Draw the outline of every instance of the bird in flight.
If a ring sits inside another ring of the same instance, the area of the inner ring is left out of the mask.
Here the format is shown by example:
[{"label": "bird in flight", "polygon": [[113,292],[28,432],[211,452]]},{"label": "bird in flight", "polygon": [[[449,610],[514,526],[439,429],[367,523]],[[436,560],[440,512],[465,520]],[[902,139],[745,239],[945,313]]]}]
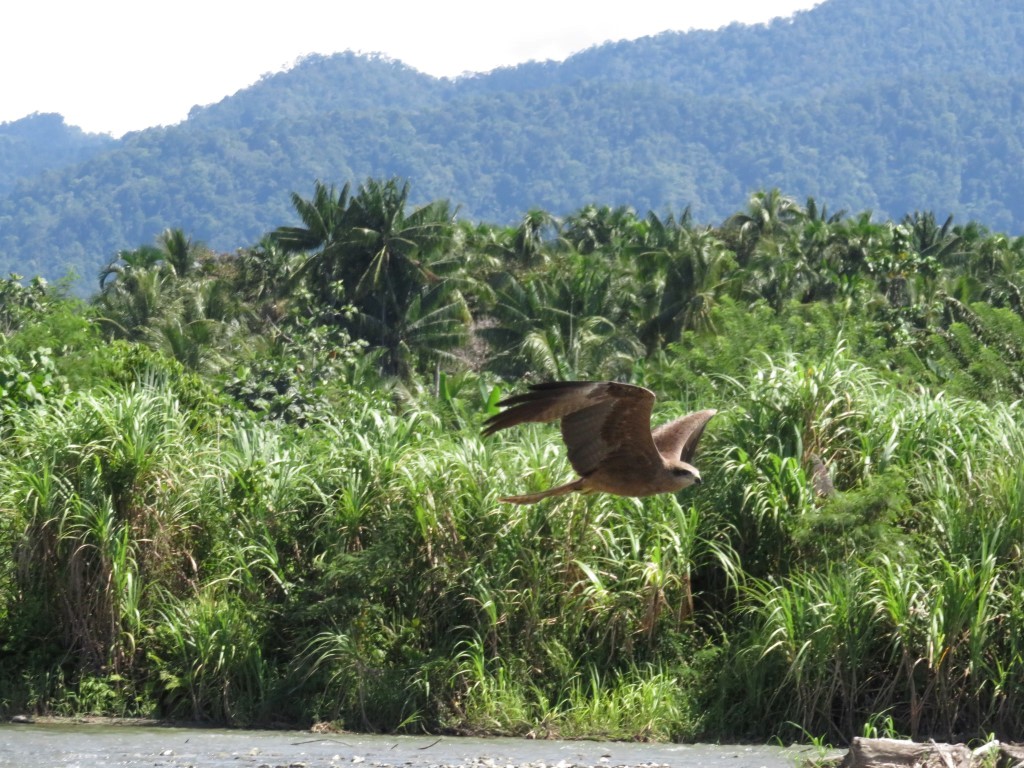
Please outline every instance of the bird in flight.
[{"label": "bird in flight", "polygon": [[503,503],[530,504],[545,498],[575,492],[605,492],[624,496],[639,497],[676,491],[701,482],[700,472],[691,463],[704,429],[717,410],[704,410],[692,413],[651,430],[650,423],[655,394],[646,388],[604,380],[600,382],[552,382],[532,385],[529,392],[513,396],[497,403],[506,409],[485,421],[483,436],[523,423],[561,420],[561,431],[571,465],[580,476],[575,480],[540,492],[502,498]]}]

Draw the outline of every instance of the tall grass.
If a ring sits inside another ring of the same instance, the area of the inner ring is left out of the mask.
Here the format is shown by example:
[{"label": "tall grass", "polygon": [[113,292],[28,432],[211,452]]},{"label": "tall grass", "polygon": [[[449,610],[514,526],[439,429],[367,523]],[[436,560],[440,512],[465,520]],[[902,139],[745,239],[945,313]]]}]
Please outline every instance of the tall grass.
[{"label": "tall grass", "polygon": [[[1021,567],[1024,432],[1018,406],[991,406],[898,387],[850,359],[842,347],[819,359],[758,359],[751,374],[701,384],[722,399],[697,460],[706,481],[700,489],[642,500],[573,495],[527,506],[501,505],[498,496],[560,482],[571,475],[556,428],[532,426],[482,442],[477,433],[492,387],[450,386],[440,400],[414,390],[355,395],[300,427],[227,413],[198,423],[160,381],[92,391],[15,414],[0,454],[0,542],[10,565],[1,577],[6,657],[49,672],[26,682],[15,663],[0,661],[0,700],[15,701],[17,687],[31,689],[36,708],[64,711],[77,705],[239,724],[266,722],[273,714],[300,723],[332,719],[348,727],[630,738],[719,738],[818,735],[836,743],[877,726],[923,738],[1024,733],[1020,693],[1024,677],[1024,574]],[[668,414],[690,406],[684,390],[658,404]],[[834,490],[823,494],[815,483],[818,461],[827,468]]]},{"label": "tall grass", "polygon": [[144,631],[143,608],[147,586],[155,574],[178,574],[180,562],[173,562],[187,530],[181,524],[194,507],[194,499],[172,481],[173,467],[190,450],[181,443],[190,439],[184,416],[168,393],[136,388],[124,393],[100,393],[72,402],[32,411],[8,439],[12,460],[4,464],[5,506],[18,533],[11,552],[18,565],[17,586],[39,612],[31,619],[49,625],[62,634],[61,640],[93,671],[109,669],[122,674],[136,664],[139,636]]},{"label": "tall grass", "polygon": [[[754,450],[739,448],[727,466],[744,483],[741,509],[772,542],[756,542],[745,570],[765,559],[775,567],[742,587],[741,616],[730,644],[732,661],[722,681],[727,694],[719,701],[721,717],[760,718],[759,731],[790,722],[800,730],[839,740],[851,737],[884,713],[899,731],[917,737],[968,738],[987,730],[1019,734],[1022,723],[1015,713],[1016,686],[1024,677],[1019,640],[1009,629],[1009,616],[1017,616],[1022,545],[1017,452],[1022,435],[1019,408],[946,398],[925,391],[903,392],[877,380],[861,380],[855,367],[839,367],[848,430],[836,432],[824,443],[816,412],[788,403],[806,403],[805,372],[791,365],[771,388],[772,414],[804,414],[770,422],[792,438],[759,437],[750,424],[758,408],[743,407],[744,444],[762,445]],[[809,469],[798,453],[810,434],[834,461],[839,494],[823,500],[807,494]],[[796,533],[809,528],[855,543],[856,547],[820,545],[809,551]],[[825,413],[836,399],[830,392],[819,409]],[[761,401],[768,399],[756,388],[748,393]],[[873,497],[871,488],[885,489],[885,497]]]},{"label": "tall grass", "polygon": [[815,573],[803,573],[775,586],[763,582],[749,588],[746,606],[754,622],[742,635],[731,674],[733,690],[741,691],[753,680],[761,681],[756,691],[773,693],[767,701],[744,697],[740,706],[762,714],[764,728],[773,723],[797,722],[804,730],[837,739],[848,738],[878,714],[888,713],[901,731],[913,737],[974,738],[985,728],[1012,734],[1020,729],[1015,682],[1023,675],[1019,640],[1007,632],[1007,616],[1016,612],[1013,601],[1019,598],[1019,585],[1003,583],[1009,574],[990,556],[978,560],[938,558],[925,564],[904,565],[885,558],[875,566],[857,565]]},{"label": "tall grass", "polygon": [[157,610],[153,641],[150,645],[150,658],[158,678],[154,685],[158,696],[159,712],[165,716],[198,721],[240,724],[267,722],[272,702],[271,689],[276,675],[264,655],[264,629],[266,622],[259,609],[250,606],[229,592],[208,588],[191,600],[167,598]]},{"label": "tall grass", "polygon": [[600,738],[624,740],[666,740],[693,737],[699,728],[700,715],[692,709],[693,695],[682,678],[653,665],[631,666],[624,670],[604,673],[595,665],[575,666],[564,687],[555,692],[538,683],[515,663],[489,657],[480,638],[466,643],[458,656],[459,666],[454,681],[461,692],[453,701],[449,725],[461,733],[519,735],[534,738]]}]

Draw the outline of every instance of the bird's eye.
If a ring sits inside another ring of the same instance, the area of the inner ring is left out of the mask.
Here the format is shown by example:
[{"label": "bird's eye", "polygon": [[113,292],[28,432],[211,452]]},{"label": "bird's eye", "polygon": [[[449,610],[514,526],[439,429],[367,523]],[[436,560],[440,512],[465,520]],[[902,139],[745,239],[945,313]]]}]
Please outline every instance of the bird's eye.
[{"label": "bird's eye", "polygon": [[684,468],[675,468],[673,472],[677,475],[685,477],[691,475],[691,473],[688,469]]}]

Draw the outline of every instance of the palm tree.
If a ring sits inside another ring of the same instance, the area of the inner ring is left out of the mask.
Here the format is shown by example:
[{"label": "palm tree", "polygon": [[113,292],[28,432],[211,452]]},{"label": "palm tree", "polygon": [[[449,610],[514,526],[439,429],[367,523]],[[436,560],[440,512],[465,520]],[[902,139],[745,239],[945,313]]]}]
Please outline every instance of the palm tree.
[{"label": "palm tree", "polygon": [[133,250],[123,250],[118,252],[114,259],[100,272],[99,281],[101,293],[115,288],[115,283],[120,282],[121,286],[116,286],[116,290],[122,290],[133,274],[159,266],[164,257],[164,253],[154,246],[145,245]]},{"label": "palm tree", "polygon": [[388,325],[382,327],[373,315],[359,315],[360,326],[365,336],[373,338],[383,351],[382,361],[385,371],[406,380],[411,377],[418,362],[422,371],[432,365],[439,374],[443,360],[459,362],[455,351],[464,345],[467,340],[472,319],[467,302],[453,281],[441,281],[416,294],[405,308],[401,316],[392,318]]},{"label": "palm tree", "polygon": [[163,254],[163,260],[165,264],[177,278],[182,279],[189,276],[195,263],[195,253],[196,249],[191,239],[187,237],[181,229],[176,228],[164,230],[159,239]]},{"label": "palm tree", "polygon": [[766,192],[762,191],[756,192],[748,201],[747,212],[735,214],[726,221],[725,226],[739,229],[742,233],[754,235],[756,239],[773,236],[802,220],[807,214],[794,199],[782,195],[780,189],[774,188]]},{"label": "palm tree", "polygon": [[406,214],[410,184],[394,179],[383,182],[371,179],[361,186],[359,192],[352,200],[350,210],[350,231],[347,236],[348,266],[358,277],[352,289],[353,298],[359,300],[372,293],[383,297],[382,308],[386,313],[389,303],[396,307],[401,301],[399,294],[406,288],[402,282],[423,283],[434,279],[427,264],[431,256],[449,246],[453,232],[454,217],[447,201],[434,201]]},{"label": "palm tree", "polygon": [[872,222],[870,212],[864,212],[852,219],[844,220],[834,230],[831,254],[835,261],[836,271],[841,284],[841,289],[850,290],[852,285],[869,274],[873,263],[877,261],[880,255],[890,249],[893,237],[893,230],[891,225]]},{"label": "palm tree", "polygon": [[123,290],[131,281],[132,275],[141,271],[159,269],[178,279],[189,277],[196,263],[196,254],[199,248],[180,228],[168,228],[163,231],[158,239],[159,246],[142,246],[134,250],[122,250],[101,272],[99,278],[101,293],[112,289]]},{"label": "palm tree", "polygon": [[635,211],[627,206],[620,206],[613,209],[608,206],[587,205],[576,213],[567,217],[563,224],[561,237],[572,249],[581,254],[587,255],[599,250],[617,256],[626,246],[636,244],[639,238],[638,230],[642,230],[643,222],[637,219]]},{"label": "palm tree", "polygon": [[513,254],[522,264],[529,264],[537,260],[541,254],[545,243],[557,233],[558,221],[553,215],[540,209],[531,209],[524,216],[515,230],[512,241]]},{"label": "palm tree", "polygon": [[338,324],[353,329],[365,340],[386,350],[382,359],[389,372],[407,375],[419,354],[415,347],[418,339],[434,338],[427,346],[436,352],[451,340],[464,338],[469,321],[466,301],[459,289],[462,264],[453,257],[457,246],[454,216],[447,201],[434,201],[408,212],[410,183],[393,178],[386,181],[367,179],[351,197],[348,184],[340,192],[317,181],[311,201],[293,194],[292,201],[305,226],[277,228],[270,239],[286,252],[310,251],[303,265],[290,273],[291,280],[306,279],[320,322]]},{"label": "palm tree", "polygon": [[760,242],[746,271],[748,289],[754,296],[765,300],[777,313],[781,313],[786,303],[793,299],[802,299],[809,291],[814,279],[803,251],[782,240],[768,239]]},{"label": "palm tree", "polygon": [[189,370],[200,372],[212,372],[220,368],[226,360],[219,350],[219,336],[216,323],[202,319],[184,322],[181,317],[172,316],[150,329],[146,337],[151,345],[182,364]]},{"label": "palm tree", "polygon": [[145,338],[148,329],[171,312],[178,297],[171,284],[173,279],[158,266],[145,269],[134,269],[123,271],[117,280],[107,284],[96,300],[99,307],[98,319],[108,333],[115,337],[136,341]]},{"label": "palm tree", "polygon": [[617,378],[629,373],[643,353],[643,347],[635,337],[606,317],[592,315],[579,317],[565,314],[564,318],[569,321],[568,332],[564,331],[555,323],[535,328],[526,334],[520,351],[524,362],[533,373],[544,379]]},{"label": "palm tree", "polygon": [[290,275],[288,291],[305,278],[313,293],[322,304],[333,308],[340,293],[334,284],[340,279],[341,264],[344,260],[344,238],[348,236],[349,186],[347,182],[339,192],[333,185],[328,186],[317,180],[312,198],[307,200],[293,192],[291,196],[292,203],[304,226],[279,227],[268,236],[285,254],[306,253],[305,261]]},{"label": "palm tree", "polygon": [[314,192],[312,198],[307,200],[293,192],[291,196],[292,204],[304,225],[300,227],[279,227],[271,234],[271,238],[287,253],[322,250],[334,244],[346,229],[346,218],[349,196],[349,184],[345,184],[340,191],[317,180],[314,184]]},{"label": "palm tree", "polygon": [[723,230],[735,232],[737,239],[735,249],[741,266],[745,266],[760,240],[780,236],[790,227],[798,223],[806,216],[806,212],[792,199],[783,195],[777,187],[767,191],[755,192],[748,201],[746,212],[734,214],[723,223]]},{"label": "palm tree", "polygon": [[929,212],[924,213],[916,212],[904,217],[902,224],[904,229],[909,231],[909,245],[920,257],[933,259],[944,265],[959,263],[963,260],[963,235],[953,229],[953,215],[949,216],[941,226],[937,224],[933,213]]},{"label": "palm tree", "polygon": [[652,213],[648,216],[650,236],[648,248],[640,256],[640,276],[644,286],[648,308],[641,335],[647,345],[648,352],[652,352],[663,343],[677,340],[682,331],[709,328],[712,309],[722,294],[732,292],[737,283],[738,274],[734,255],[711,228],[698,229],[689,225],[689,214],[685,211],[678,224],[671,215],[665,221]]},{"label": "palm tree", "polygon": [[[346,287],[346,293],[362,319],[362,329],[368,341],[389,349],[390,359],[394,360],[396,335],[388,331],[390,326],[401,327],[411,308],[418,302],[421,306],[425,297],[437,285],[455,277],[460,265],[451,255],[453,250],[454,218],[447,201],[435,201],[406,213],[410,184],[393,179],[386,182],[368,180],[352,200],[350,208],[350,229],[344,240],[344,260],[341,278]],[[432,295],[437,299],[456,295],[447,289]]]},{"label": "palm tree", "polygon": [[241,293],[254,303],[273,301],[287,297],[296,286],[298,269],[306,263],[299,255],[286,251],[273,236],[266,236],[258,244],[240,252],[236,260],[236,284]]},{"label": "palm tree", "polygon": [[1000,233],[982,238],[978,237],[974,246],[969,249],[969,259],[967,265],[967,274],[982,285],[982,298],[998,306],[1009,306],[1019,315],[1024,316],[1024,238],[1011,238]]},{"label": "palm tree", "polygon": [[800,300],[807,302],[834,298],[839,288],[839,238],[836,234],[841,231],[840,223],[844,215],[842,211],[830,215],[824,205],[819,211],[814,197],[808,197],[805,217],[801,227],[792,229],[789,247],[791,252],[799,255],[801,262],[800,268],[803,272],[804,294]]},{"label": "palm tree", "polygon": [[616,377],[628,373],[644,351],[633,330],[632,312],[635,292],[613,264],[599,254],[587,256],[570,251],[544,271],[525,275],[522,280],[510,275],[497,290],[497,300],[492,311],[494,322],[479,332],[492,348],[492,365],[515,375],[533,373],[543,377]]}]

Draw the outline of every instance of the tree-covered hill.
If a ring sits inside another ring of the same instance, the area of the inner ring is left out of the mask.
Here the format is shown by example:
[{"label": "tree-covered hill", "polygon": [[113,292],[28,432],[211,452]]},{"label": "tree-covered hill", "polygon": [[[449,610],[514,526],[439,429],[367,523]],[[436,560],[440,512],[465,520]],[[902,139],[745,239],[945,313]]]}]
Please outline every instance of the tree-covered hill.
[{"label": "tree-covered hill", "polygon": [[1019,53],[1024,42],[1024,7],[1012,0],[827,0],[812,9],[762,25],[734,24],[716,31],[698,30],[684,34],[669,32],[633,41],[624,41],[593,47],[559,64],[535,62],[474,78],[475,87],[485,90],[515,91],[586,82],[665,82],[693,95],[741,94],[772,97],[821,94],[858,84],[891,82],[923,74],[956,79],[963,75],[1021,73]]},{"label": "tree-covered hill", "polygon": [[116,144],[115,140],[109,136],[85,133],[79,128],[66,125],[62,116],[53,114],[34,114],[13,122],[0,124],[0,195],[10,194],[19,180],[31,179],[51,170],[56,170],[77,164]]},{"label": "tree-covered hill", "polygon": [[509,224],[534,207],[565,215],[586,199],[663,213],[689,207],[698,221],[719,222],[754,190],[777,186],[796,198],[820,197],[843,209],[896,218],[920,208],[1010,232],[1024,231],[1024,198],[1019,170],[1024,164],[1024,9],[1010,0],[830,0],[809,11],[769,24],[665,35],[591,48],[562,63],[533,63],[452,81],[434,79],[392,60],[348,54],[305,59],[290,71],[270,76],[215,105],[195,108],[181,125],[129,134],[112,150],[48,175],[21,180],[15,192],[0,200],[0,270],[57,277],[72,268],[92,290],[96,273],[118,251],[152,239],[171,222],[216,249],[230,251],[252,242],[289,214],[291,192],[305,193],[316,179],[403,176],[423,199],[447,198],[468,217]]}]

